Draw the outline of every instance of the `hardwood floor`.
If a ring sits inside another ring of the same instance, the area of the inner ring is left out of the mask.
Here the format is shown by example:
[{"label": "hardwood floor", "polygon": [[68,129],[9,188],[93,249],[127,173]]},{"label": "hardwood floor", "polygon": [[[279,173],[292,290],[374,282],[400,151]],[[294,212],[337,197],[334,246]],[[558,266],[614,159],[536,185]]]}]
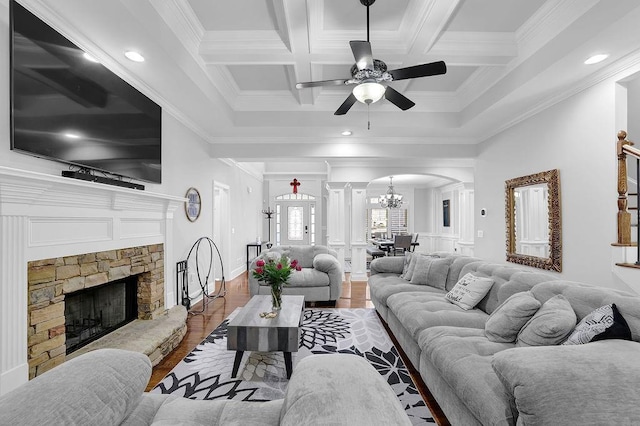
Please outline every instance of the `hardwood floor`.
[{"label": "hardwood floor", "polygon": [[[152,375],[147,388],[147,392],[153,388],[189,353],[225,319],[235,309],[246,304],[250,298],[247,275],[246,273],[226,283],[227,292],[225,298],[219,298],[209,303],[202,314],[189,315],[187,320],[188,330],[180,345],[175,349],[157,365],[153,369]],[[336,308],[373,308],[366,282],[351,282],[347,273],[347,280],[343,282],[343,289],[341,298],[336,304]],[[387,327],[387,330],[392,338],[411,374],[423,398],[429,407],[438,425],[445,426],[449,423],[417,372],[410,364],[391,333]],[[191,308],[192,313],[202,311],[202,302]],[[307,305],[312,307],[313,303]]]}]

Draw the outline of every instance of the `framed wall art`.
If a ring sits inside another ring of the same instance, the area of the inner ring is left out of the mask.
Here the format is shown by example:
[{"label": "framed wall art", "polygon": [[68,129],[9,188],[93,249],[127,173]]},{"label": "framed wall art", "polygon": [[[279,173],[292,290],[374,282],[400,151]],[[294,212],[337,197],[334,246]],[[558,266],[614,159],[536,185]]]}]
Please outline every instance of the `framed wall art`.
[{"label": "framed wall art", "polygon": [[201,212],[201,198],[199,193],[196,188],[191,187],[187,191],[185,197],[188,199],[185,203],[185,212],[187,217],[189,221],[194,222],[197,220]]}]

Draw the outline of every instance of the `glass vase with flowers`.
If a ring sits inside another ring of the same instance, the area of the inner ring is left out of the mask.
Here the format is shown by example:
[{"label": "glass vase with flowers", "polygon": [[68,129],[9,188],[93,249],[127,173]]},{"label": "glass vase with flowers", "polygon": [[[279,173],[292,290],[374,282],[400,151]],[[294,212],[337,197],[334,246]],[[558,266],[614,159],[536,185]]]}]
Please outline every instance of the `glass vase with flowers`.
[{"label": "glass vase with flowers", "polygon": [[276,313],[281,309],[282,303],[282,288],[287,282],[290,276],[294,270],[301,271],[301,268],[297,260],[291,260],[283,253],[279,258],[269,257],[265,259],[258,259],[256,262],[256,268],[252,271],[253,277],[259,281],[264,282],[270,287],[272,299],[272,312]]}]

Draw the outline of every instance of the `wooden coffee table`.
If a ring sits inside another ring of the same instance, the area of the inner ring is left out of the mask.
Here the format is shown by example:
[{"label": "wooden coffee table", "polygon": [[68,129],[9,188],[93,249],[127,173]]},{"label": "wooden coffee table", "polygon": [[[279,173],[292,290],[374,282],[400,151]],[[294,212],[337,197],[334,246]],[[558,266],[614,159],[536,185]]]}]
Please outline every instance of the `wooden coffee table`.
[{"label": "wooden coffee table", "polygon": [[227,350],[237,350],[232,373],[232,377],[236,377],[244,351],[252,351],[269,352],[282,351],[284,356],[287,378],[291,378],[292,362],[291,353],[299,351],[300,327],[302,322],[304,307],[304,296],[282,296],[282,308],[276,318],[262,318],[259,313],[271,311],[271,295],[255,295],[227,325]]}]

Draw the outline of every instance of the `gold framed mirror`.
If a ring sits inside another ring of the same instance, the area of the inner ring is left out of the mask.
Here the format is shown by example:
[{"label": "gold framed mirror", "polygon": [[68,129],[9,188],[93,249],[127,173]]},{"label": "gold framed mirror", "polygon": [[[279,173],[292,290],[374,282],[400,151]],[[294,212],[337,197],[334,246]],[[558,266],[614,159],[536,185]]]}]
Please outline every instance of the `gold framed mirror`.
[{"label": "gold framed mirror", "polygon": [[555,169],[505,181],[506,261],[553,271],[562,272],[561,216],[559,171]]}]

